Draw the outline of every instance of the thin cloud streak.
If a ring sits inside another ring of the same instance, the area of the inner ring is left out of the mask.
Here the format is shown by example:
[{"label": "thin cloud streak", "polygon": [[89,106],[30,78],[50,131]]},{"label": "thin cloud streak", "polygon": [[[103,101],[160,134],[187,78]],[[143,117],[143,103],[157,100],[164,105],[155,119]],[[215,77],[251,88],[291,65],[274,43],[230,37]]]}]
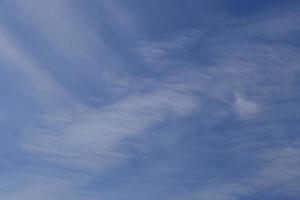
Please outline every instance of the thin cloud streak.
[{"label": "thin cloud streak", "polygon": [[41,153],[48,156],[47,158],[55,162],[59,162],[72,168],[100,169],[106,167],[116,160],[121,159],[125,156],[121,151],[122,141],[128,137],[141,133],[150,127],[165,120],[173,115],[178,116],[186,115],[198,109],[195,97],[191,94],[184,94],[181,92],[163,89],[157,89],[159,90],[144,94],[134,94],[116,103],[97,110],[90,110],[73,113],[70,119],[60,120],[63,123],[52,124],[49,129],[38,128],[32,133],[28,133],[28,141],[24,146],[25,149],[35,153]]},{"label": "thin cloud streak", "polygon": [[218,184],[212,184],[205,189],[201,190],[194,194],[188,197],[181,197],[175,199],[182,200],[194,200],[198,199],[217,200],[237,200],[241,198],[250,196],[253,194],[263,192],[266,188],[273,187],[280,187],[280,191],[278,188],[278,193],[283,191],[293,197],[297,197],[300,192],[298,185],[299,185],[299,181],[300,171],[299,173],[300,161],[299,156],[300,150],[299,145],[299,141],[296,141],[292,146],[284,147],[273,149],[269,149],[265,152],[258,156],[258,160],[255,162],[262,163],[262,166],[259,170],[255,177],[247,179],[240,178],[240,180],[233,182],[227,181],[229,182]]},{"label": "thin cloud streak", "polygon": [[16,39],[11,35],[14,35],[5,28],[7,27],[0,26],[0,35],[1,45],[0,50],[2,59],[6,61],[7,63],[11,63],[11,66],[15,68],[17,72],[23,75],[32,88],[36,89],[38,93],[42,94],[44,97],[51,98],[54,96],[66,97],[68,92],[60,85],[55,82],[39,65],[34,58],[23,50],[21,48]]},{"label": "thin cloud streak", "polygon": [[72,59],[79,59],[79,61],[92,64],[96,64],[100,50],[102,54],[108,51],[107,47],[101,42],[96,34],[91,27],[87,26],[78,10],[74,7],[70,1],[42,1],[35,0],[31,1],[17,1],[16,4],[22,14],[28,17],[27,18],[31,20],[32,25],[43,37],[54,50],[54,52],[58,52],[65,58]]}]

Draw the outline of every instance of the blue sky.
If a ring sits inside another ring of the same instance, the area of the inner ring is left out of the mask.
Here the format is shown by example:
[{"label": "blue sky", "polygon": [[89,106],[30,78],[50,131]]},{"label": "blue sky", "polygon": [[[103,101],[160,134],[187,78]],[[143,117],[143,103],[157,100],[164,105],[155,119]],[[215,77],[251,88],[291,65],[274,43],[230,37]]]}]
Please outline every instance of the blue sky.
[{"label": "blue sky", "polygon": [[264,200],[271,199],[296,200],[300,198],[300,56],[300,2],[296,0],[201,0],[197,1],[187,0],[93,0],[87,1],[71,0],[1,0],[0,5],[0,157],[0,199],[15,200],[181,200]]}]

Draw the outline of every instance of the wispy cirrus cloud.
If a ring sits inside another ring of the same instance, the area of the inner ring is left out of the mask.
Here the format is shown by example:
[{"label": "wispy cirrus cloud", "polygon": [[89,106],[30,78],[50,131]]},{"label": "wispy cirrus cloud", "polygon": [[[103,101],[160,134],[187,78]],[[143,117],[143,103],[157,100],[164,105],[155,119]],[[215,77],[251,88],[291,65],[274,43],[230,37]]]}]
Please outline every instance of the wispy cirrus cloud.
[{"label": "wispy cirrus cloud", "polygon": [[[260,32],[273,35],[270,39],[276,38],[280,35],[280,39],[288,41],[297,29],[293,22],[297,23],[297,16],[288,14],[281,18],[264,20],[258,23],[236,26],[233,31],[218,35],[200,37],[193,42],[205,43],[204,48],[211,52],[213,64],[195,64],[192,59],[187,59],[180,54],[173,53],[178,56],[174,60],[168,56],[179,49],[175,47],[166,50],[164,41],[161,46],[157,43],[154,48],[142,48],[141,55],[152,55],[150,63],[159,63],[169,72],[171,66],[176,66],[183,71],[189,67],[190,72],[182,76],[194,84],[189,84],[192,88],[182,84],[176,85],[187,90],[191,89],[196,92],[201,100],[210,99],[217,104],[226,103],[220,108],[235,113],[239,120],[246,120],[268,119],[277,108],[272,102],[281,96],[290,94],[295,88],[295,77],[299,72],[299,65],[300,61],[297,55],[299,51],[299,47],[285,43],[277,42],[270,44],[259,41],[267,38],[262,37],[254,39],[251,34]],[[229,180],[205,186],[194,194],[180,199],[200,199],[233,200],[260,194],[269,189],[280,187],[278,194],[295,197],[299,194],[297,177],[299,176],[299,161],[298,156],[299,148],[289,140],[287,146],[265,141],[261,137],[272,137],[276,138],[288,133],[283,129],[278,128],[272,133],[265,129],[258,131],[261,136],[256,135],[256,131],[250,127],[249,132],[251,140],[244,134],[240,134],[240,139],[244,138],[242,142],[233,135],[231,139],[237,142],[232,145],[232,149],[240,149],[232,152],[232,156],[252,154],[253,171],[257,170],[252,177],[243,176],[233,181]],[[275,30],[273,26],[278,27],[279,21],[287,21],[285,25],[289,27],[284,29],[284,33],[280,30]],[[278,122],[274,118],[264,126],[271,128]],[[262,154],[260,158],[253,156],[255,154]],[[201,53],[201,46],[195,50]],[[184,47],[182,52],[188,52]],[[144,56],[149,64],[149,58]],[[246,146],[246,150],[239,147]],[[211,112],[214,109],[206,108]],[[185,62],[175,62],[179,60]],[[262,143],[266,145],[261,147]],[[259,148],[254,150],[255,146]]]},{"label": "wispy cirrus cloud", "polygon": [[235,107],[237,111],[238,114],[242,117],[250,117],[254,115],[254,116],[259,113],[259,107],[257,103],[247,100],[242,97],[237,96],[236,99],[235,103]]},{"label": "wispy cirrus cloud", "polygon": [[[270,197],[285,194],[291,197],[296,197],[299,195],[300,191],[298,187],[300,174],[298,169],[300,165],[299,155],[300,151],[298,140],[293,144],[286,147],[270,149],[258,156],[259,158],[255,162],[262,164],[262,167],[258,171],[256,176],[249,178],[241,178],[236,181],[230,181],[219,184],[212,184],[205,188],[189,196],[178,198],[178,200],[194,200],[198,199],[219,200],[235,200],[243,198],[248,198],[255,193],[265,197]],[[276,191],[271,193],[265,192],[270,188],[275,188]]]},{"label": "wispy cirrus cloud", "polygon": [[[33,179],[22,184],[19,185],[21,185],[18,189],[14,188],[15,189],[11,192],[2,193],[1,192],[0,197],[3,198],[11,200],[17,200],[22,199],[26,200],[33,199],[38,199],[42,198],[48,200],[60,199],[62,198],[67,199],[71,199],[75,198],[75,192],[70,189],[70,183],[68,183],[68,181],[62,179],[56,178],[43,178],[39,177],[34,179]],[[8,188],[9,191],[12,188]],[[15,186],[17,185],[16,183]]]},{"label": "wispy cirrus cloud", "polygon": [[20,1],[16,1],[15,4],[21,15],[25,16],[27,20],[38,36],[43,39],[46,44],[51,47],[54,53],[57,53],[65,59],[73,60],[76,59],[87,64],[95,64],[99,55],[100,50],[102,54],[109,51],[91,27],[86,23],[84,18],[80,12],[70,1],[53,1],[32,1],[28,2]]},{"label": "wispy cirrus cloud", "polygon": [[182,92],[169,89],[160,88],[149,93],[133,94],[115,103],[97,110],[93,109],[89,110],[78,111],[70,114],[65,118],[65,114],[61,117],[55,115],[48,117],[49,122],[54,121],[57,123],[50,123],[48,128],[38,128],[28,135],[28,140],[24,146],[25,149],[35,153],[41,153],[48,156],[46,158],[56,162],[62,163],[67,166],[77,168],[98,169],[109,165],[124,156],[121,149],[123,140],[130,136],[138,134],[150,127],[165,120],[173,115],[178,116],[188,114],[198,109],[196,98],[193,94],[187,94]]},{"label": "wispy cirrus cloud", "polygon": [[43,102],[49,102],[53,103],[59,101],[69,99],[71,98],[71,94],[61,85],[54,80],[41,66],[41,63],[30,55],[26,51],[14,36],[16,36],[11,32],[4,26],[0,26],[0,36],[1,44],[0,50],[1,54],[2,62],[4,62],[3,66],[2,66],[4,70],[13,70],[17,76],[21,77],[20,82],[25,84],[21,86],[27,86],[31,88],[30,92],[32,92],[39,95],[35,97]]},{"label": "wispy cirrus cloud", "polygon": [[[291,119],[297,119],[297,110],[290,108],[296,105],[292,100],[286,100],[285,96],[296,96],[297,80],[299,73],[299,47],[289,42],[297,31],[298,15],[291,13],[277,17],[258,19],[259,22],[238,20],[231,24],[224,24],[229,28],[199,28],[184,30],[153,41],[137,41],[133,60],[138,58],[139,64],[155,71],[155,75],[144,74],[140,77],[131,71],[124,74],[108,69],[118,56],[114,53],[103,39],[100,31],[96,32],[79,9],[68,1],[54,1],[14,2],[20,14],[28,19],[26,24],[32,26],[46,48],[50,47],[48,60],[73,60],[52,68],[65,68],[60,73],[69,76],[71,81],[77,86],[84,84],[79,77],[72,76],[73,63],[89,76],[88,80],[95,85],[96,92],[86,92],[88,98],[100,99],[100,101],[92,105],[75,97],[76,93],[88,90],[84,87],[70,91],[65,88],[64,81],[46,69],[37,54],[27,51],[24,45],[8,27],[0,27],[1,56],[21,73],[35,90],[31,93],[46,100],[41,104],[46,108],[44,112],[38,113],[39,119],[31,124],[29,129],[23,132],[19,143],[22,153],[29,157],[30,163],[49,167],[51,172],[39,173],[31,172],[32,176],[21,183],[1,181],[12,187],[3,187],[5,192],[0,192],[0,197],[13,200],[22,199],[102,199],[101,192],[92,192],[86,188],[99,175],[111,170],[119,171],[122,164],[130,163],[134,153],[145,156],[142,152],[127,152],[128,144],[150,130],[160,132],[156,128],[167,122],[181,123],[179,119],[192,118],[198,126],[193,130],[194,136],[185,130],[178,134],[178,142],[171,133],[165,136],[173,145],[169,155],[177,158],[168,162],[171,158],[167,156],[157,160],[152,156],[147,157],[147,162],[159,167],[141,167],[137,183],[132,180],[129,187],[136,186],[144,180],[151,180],[156,174],[168,180],[167,174],[179,173],[186,174],[192,166],[185,160],[194,159],[192,165],[203,173],[201,178],[208,179],[203,185],[197,185],[199,176],[188,177],[185,182],[179,179],[173,184],[165,186],[167,181],[159,183],[156,187],[172,189],[184,188],[191,192],[179,199],[232,200],[250,196],[272,188],[281,187],[279,193],[296,196],[300,194],[297,186],[299,182],[299,146],[297,142],[291,142],[292,134],[285,123]],[[134,17],[117,3],[105,1],[95,3],[106,8],[116,26],[116,30],[133,35],[141,33]],[[206,172],[222,163],[225,158],[231,164],[215,173],[219,180]],[[60,176],[53,168],[72,173],[69,177]],[[101,89],[110,90],[109,96],[97,93]],[[196,184],[192,189],[186,189],[187,182]],[[97,84],[102,81],[106,83],[106,88],[102,88]],[[239,171],[230,176],[231,167]],[[283,21],[286,26],[284,30],[278,28]],[[206,145],[206,138],[213,138]],[[164,140],[159,142],[168,147]],[[103,103],[101,99],[110,99]],[[101,67],[109,62],[108,67]],[[222,152],[221,156],[214,152]],[[12,179],[19,180],[15,175]]]},{"label": "wispy cirrus cloud", "polygon": [[201,41],[207,33],[208,31],[204,29],[192,29],[190,30],[185,30],[181,32],[176,33],[168,38],[153,42],[144,42],[139,45],[133,52],[137,53],[142,60],[149,64],[154,65],[158,67],[162,65],[171,65],[178,64],[180,61],[183,65],[186,60],[182,60],[184,56],[188,56],[186,51],[191,49],[201,42]]}]

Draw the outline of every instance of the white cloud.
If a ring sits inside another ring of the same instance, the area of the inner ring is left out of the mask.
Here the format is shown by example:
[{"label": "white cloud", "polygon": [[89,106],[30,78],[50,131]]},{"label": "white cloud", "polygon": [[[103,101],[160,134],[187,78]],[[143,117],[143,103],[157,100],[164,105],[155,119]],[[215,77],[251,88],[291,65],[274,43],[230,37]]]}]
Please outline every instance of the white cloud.
[{"label": "white cloud", "polygon": [[[126,90],[127,96],[104,107],[96,108],[89,108],[70,97],[70,104],[78,110],[71,110],[58,106],[62,113],[46,113],[44,126],[36,127],[26,133],[26,141],[22,147],[33,154],[42,154],[46,160],[65,165],[69,169],[81,169],[89,171],[95,170],[100,171],[127,157],[123,149],[123,141],[130,137],[137,135],[158,124],[171,118],[189,115],[199,108],[199,102],[210,101],[224,104],[223,109],[232,108],[243,119],[258,115],[263,111],[265,104],[261,104],[265,99],[270,98],[279,91],[287,91],[289,84],[284,81],[289,81],[295,71],[299,69],[299,59],[295,49],[282,46],[273,47],[249,41],[226,42],[228,35],[209,38],[212,51],[216,54],[214,64],[206,65],[194,64],[192,60],[186,60],[181,57],[184,52],[204,37],[203,31],[196,30],[185,33],[174,38],[152,43],[146,43],[138,48],[136,53],[148,63],[162,65],[171,65],[172,69],[165,76],[163,81],[154,84],[150,91],[144,92]],[[94,55],[95,49],[105,49],[92,32],[68,7],[58,1],[44,3],[35,1],[19,3],[26,13],[32,17],[33,22],[52,45],[62,53],[71,57],[77,56],[85,58]],[[299,150],[297,146],[290,148],[280,148],[267,153],[265,160],[268,164],[260,170],[260,176],[266,178],[253,177],[257,180],[246,182],[223,183],[201,191],[194,195],[190,199],[221,200],[233,200],[243,195],[257,191],[259,187],[268,187],[273,184],[286,184],[290,191],[299,192],[296,188],[299,164]],[[1,30],[1,41],[3,45],[0,48],[2,55],[15,63],[20,71],[31,81],[33,86],[45,91],[52,97],[68,96],[68,92],[64,90],[45,73],[38,66],[30,56],[23,52],[5,30]],[[31,182],[25,189],[18,192],[9,199],[38,199],[47,197],[52,200],[51,194],[56,193],[55,199],[67,199],[73,197],[61,192],[71,190],[73,184],[60,185],[51,187],[52,183],[44,184]],[[115,5],[106,5],[111,8],[116,21],[122,22],[121,16],[117,16]],[[211,112],[222,112],[208,106],[204,108]],[[124,22],[133,23],[128,15]],[[175,63],[173,59],[174,55],[178,56]],[[134,77],[132,82],[139,82]],[[127,83],[119,83],[128,87]]]},{"label": "white cloud", "polygon": [[194,195],[189,199],[191,200],[238,200],[241,195],[244,195],[250,192],[251,192],[252,188],[246,185],[240,184],[225,184],[223,185],[214,185],[213,188],[211,188],[207,190],[202,191]]},{"label": "white cloud", "polygon": [[256,103],[245,99],[245,98],[238,96],[236,96],[235,104],[235,108],[236,108],[238,114],[243,118],[248,118],[254,116],[259,113],[259,105]]},{"label": "white cloud", "polygon": [[70,1],[57,1],[59,0],[45,1],[33,0],[31,1],[17,1],[16,5],[18,6],[20,15],[26,16],[27,23],[30,22],[35,29],[36,33],[40,34],[45,41],[53,48],[53,52],[57,52],[65,58],[82,62],[85,62],[85,65],[90,64],[96,64],[101,54],[103,57],[110,51],[103,43],[91,27],[86,24],[88,24],[76,8]]},{"label": "white cloud", "polygon": [[[12,33],[3,26],[0,26],[0,37],[1,45],[0,49],[1,57],[5,62],[10,63],[9,67],[11,67],[15,69],[17,73],[21,74],[21,77],[24,77],[26,83],[29,83],[29,87],[37,93],[38,93],[44,97],[43,100],[46,101],[54,98],[58,96],[61,98],[69,98],[69,94],[63,87],[53,80],[49,74],[44,71],[39,65],[39,63],[26,52],[21,47]],[[4,68],[9,66],[3,65]]]},{"label": "white cloud", "polygon": [[75,168],[95,169],[104,168],[118,160],[122,159],[124,155],[121,150],[122,146],[122,141],[128,137],[142,132],[154,125],[174,116],[181,116],[192,112],[197,109],[197,103],[193,95],[167,89],[159,89],[150,93],[138,94],[134,94],[113,104],[107,106],[98,110],[86,110],[73,113],[71,118],[68,116],[66,120],[61,120],[61,117],[51,117],[51,121],[59,119],[59,123],[53,125],[53,122],[50,127],[45,129],[41,128],[36,129],[33,133],[28,133],[28,140],[24,147],[26,150],[47,155],[47,159]]},{"label": "white cloud", "polygon": [[300,195],[299,183],[300,185],[300,141],[297,140],[292,143],[283,147],[269,150],[261,156],[264,161],[264,166],[259,174],[260,178],[259,184],[266,186],[271,185],[280,184],[284,190],[287,190],[289,194],[294,195],[292,194]]},{"label": "white cloud", "polygon": [[[61,177],[47,177],[42,175],[38,176],[27,175],[19,177],[14,177],[13,176],[14,180],[10,182],[2,179],[1,181],[8,184],[3,188],[5,192],[0,192],[0,198],[10,200],[35,200],[39,199],[52,200],[62,199],[69,200],[75,200],[84,199],[89,196],[82,192],[76,191],[76,187],[80,187],[78,180],[67,176]],[[80,180],[83,181],[84,179]]]},{"label": "white cloud", "polygon": [[128,7],[123,3],[120,1],[115,1],[103,0],[96,3],[105,9],[102,9],[109,13],[108,14],[109,18],[112,19],[112,22],[117,29],[118,30],[123,34],[125,33],[125,34],[133,36],[137,36],[141,30],[140,30],[135,17],[134,14],[133,10]]},{"label": "white cloud", "polygon": [[[175,65],[180,61],[182,55],[187,52],[184,51],[199,43],[206,33],[206,30],[192,29],[191,30],[187,30],[175,34],[171,37],[164,40],[153,42],[145,42],[139,45],[139,46],[135,51],[141,59],[142,58],[145,62],[150,64],[159,65],[159,66],[168,64]],[[157,67],[156,65],[152,67]]]},{"label": "white cloud", "polygon": [[205,187],[201,190],[191,195],[186,197],[178,198],[178,200],[196,200],[200,199],[211,200],[237,200],[251,195],[257,193],[274,186],[280,187],[280,191],[275,191],[275,192],[287,194],[290,196],[297,196],[300,194],[299,185],[299,180],[300,174],[299,170],[300,166],[300,155],[299,140],[288,146],[277,148],[270,149],[258,156],[258,160],[255,162],[263,165],[253,177],[249,178],[240,177],[237,181],[230,181],[217,184],[212,184]]}]

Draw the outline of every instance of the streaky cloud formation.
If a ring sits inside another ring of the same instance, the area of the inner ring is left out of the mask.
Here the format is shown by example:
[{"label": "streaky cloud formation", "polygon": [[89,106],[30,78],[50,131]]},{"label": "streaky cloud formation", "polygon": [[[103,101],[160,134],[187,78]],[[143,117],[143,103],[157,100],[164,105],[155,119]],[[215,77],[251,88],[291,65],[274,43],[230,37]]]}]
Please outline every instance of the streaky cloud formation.
[{"label": "streaky cloud formation", "polygon": [[34,131],[38,133],[29,134],[29,142],[23,147],[26,149],[46,154],[51,159],[57,160],[73,167],[95,166],[97,170],[108,162],[109,164],[112,160],[123,158],[122,154],[118,148],[125,138],[142,132],[149,127],[164,120],[172,115],[185,115],[197,109],[195,97],[191,94],[181,94],[180,91],[173,91],[170,89],[159,88],[159,89],[149,93],[143,94],[133,94],[121,101],[98,110],[87,110],[75,112],[71,114],[66,114],[49,116],[48,120],[56,123],[50,123],[49,128],[40,128]]},{"label": "streaky cloud formation", "polygon": [[100,1],[94,0],[87,2],[63,0],[5,1],[1,2],[0,39],[0,75],[2,96],[0,100],[1,147],[0,160],[0,198],[11,200],[59,199],[72,200],[125,199],[136,200],[181,200],[300,199],[299,183],[300,178],[299,97],[300,52],[299,45],[299,2],[291,0],[281,3],[270,3],[227,0],[215,1],[140,1]]}]

